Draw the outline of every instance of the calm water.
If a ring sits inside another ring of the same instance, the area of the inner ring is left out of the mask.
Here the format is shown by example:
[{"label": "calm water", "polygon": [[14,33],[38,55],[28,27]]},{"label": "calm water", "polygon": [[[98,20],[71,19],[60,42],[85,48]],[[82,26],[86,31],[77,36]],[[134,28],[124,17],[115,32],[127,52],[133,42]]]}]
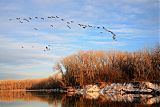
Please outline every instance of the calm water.
[{"label": "calm water", "polygon": [[142,106],[146,107],[151,106],[156,107],[160,107],[160,96],[144,95],[123,95],[110,93],[110,94],[101,95],[97,93],[92,93],[84,95],[75,95],[71,93],[67,94],[56,94],[52,93],[36,92],[15,91],[0,91],[0,107],[141,107]]}]

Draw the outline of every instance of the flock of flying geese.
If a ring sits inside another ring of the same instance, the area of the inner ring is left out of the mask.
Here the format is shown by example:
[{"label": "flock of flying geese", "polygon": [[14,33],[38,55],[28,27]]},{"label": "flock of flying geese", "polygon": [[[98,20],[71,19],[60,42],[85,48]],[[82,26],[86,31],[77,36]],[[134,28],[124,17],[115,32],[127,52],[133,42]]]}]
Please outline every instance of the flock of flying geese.
[{"label": "flock of flying geese", "polygon": [[[50,51],[51,50],[50,46],[52,45],[46,45],[44,50],[43,48],[43,51]],[[24,48],[24,46],[21,46],[21,48]],[[34,48],[34,46],[31,47]]]},{"label": "flock of flying geese", "polygon": [[[72,29],[71,24],[73,23],[77,24],[80,28],[84,29],[91,28],[99,30],[101,30],[100,33],[105,33],[102,31],[104,31],[108,32],[112,34],[112,39],[115,40],[116,40],[116,36],[115,33],[109,30],[103,26],[96,26],[79,23],[75,23],[73,20],[69,21],[67,21],[63,18],[61,18],[58,16],[49,16],[45,18],[43,17],[36,17],[38,16],[34,17],[22,18],[18,17],[14,19],[9,19],[9,21],[16,20],[20,23],[31,22],[33,20],[37,19],[41,20],[52,19],[59,19],[61,21],[66,23],[66,27],[69,29]],[[50,49],[50,45],[47,45],[43,51],[49,51]],[[35,28],[37,27],[33,28],[35,30],[39,30],[39,28]],[[55,26],[51,24],[50,27],[54,28],[53,27]],[[23,45],[22,48],[24,48]]]}]

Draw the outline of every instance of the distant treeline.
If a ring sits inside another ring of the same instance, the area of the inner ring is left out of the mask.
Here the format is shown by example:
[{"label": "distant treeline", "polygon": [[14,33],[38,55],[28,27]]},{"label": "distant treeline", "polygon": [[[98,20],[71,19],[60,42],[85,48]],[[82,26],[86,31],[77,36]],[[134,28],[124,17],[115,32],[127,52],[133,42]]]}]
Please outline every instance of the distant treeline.
[{"label": "distant treeline", "polygon": [[57,69],[62,72],[62,80],[66,85],[77,86],[82,86],[88,84],[94,84],[100,82],[119,82],[140,81],[149,81],[160,80],[160,48],[159,43],[157,46],[152,49],[145,49],[135,52],[130,52],[110,51],[107,52],[103,51],[81,51],[70,56],[66,57],[63,59],[58,63],[57,62],[56,69]]},{"label": "distant treeline", "polygon": [[36,79],[30,80],[1,80],[0,83],[0,90],[26,90],[26,89],[30,90],[45,89],[61,88],[64,86],[63,81],[62,83],[61,78],[60,76],[55,74],[54,76],[51,76],[47,78]]}]

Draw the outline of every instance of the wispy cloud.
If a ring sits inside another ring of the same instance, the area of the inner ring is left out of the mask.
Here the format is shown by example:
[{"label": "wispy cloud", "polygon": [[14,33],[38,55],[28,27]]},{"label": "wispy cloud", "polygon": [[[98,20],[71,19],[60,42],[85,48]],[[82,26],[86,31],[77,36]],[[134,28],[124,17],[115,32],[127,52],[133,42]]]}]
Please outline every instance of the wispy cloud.
[{"label": "wispy cloud", "polygon": [[[27,65],[21,65],[17,66],[9,65],[8,66],[0,64],[1,67],[2,65],[0,72],[1,76],[0,74],[0,80],[3,79],[27,79],[40,78],[47,77],[52,74],[53,74],[52,66],[50,65],[44,64],[34,65],[30,66],[32,65],[28,66],[30,65],[25,66]],[[36,68],[38,67],[39,69]],[[33,70],[34,68],[34,72]],[[39,70],[40,69],[42,70]]]},{"label": "wispy cloud", "polygon": [[108,41],[104,42],[100,41],[89,41],[89,43],[101,45],[106,45],[119,47],[120,46],[124,46],[128,44],[124,42],[114,41]]},{"label": "wispy cloud", "polygon": [[[43,51],[45,48],[46,47],[42,45],[37,43],[18,43],[15,41],[8,39],[4,38],[2,39],[1,37],[0,42],[1,42],[0,51],[1,49],[0,56],[0,63],[12,64],[16,65],[17,64],[23,64],[21,65],[28,64],[32,64],[36,62],[39,63],[37,62],[42,62],[47,61],[51,62],[55,60],[55,62],[58,58],[58,56],[53,54],[45,54],[45,52]],[[24,48],[21,47],[23,46]]]},{"label": "wispy cloud", "polygon": [[[8,80],[10,76],[17,75],[22,76],[20,77],[16,77],[20,79],[25,78],[31,78],[35,77],[36,78],[45,76],[49,75],[53,72],[52,68],[59,58],[63,57],[58,55],[57,56],[56,52],[51,54],[50,52],[43,52],[43,47],[41,44],[35,43],[18,43],[15,41],[11,39],[5,38],[0,38],[1,45],[0,46],[0,51],[1,49],[0,56],[0,74],[7,78]],[[21,46],[25,46],[24,47],[22,50]],[[34,48],[31,47],[34,46]]]},{"label": "wispy cloud", "polygon": [[[99,0],[101,1],[93,0],[78,1],[72,0],[13,0],[0,0],[0,10],[1,14],[0,19],[0,51],[0,75],[4,74],[6,78],[12,78],[6,76],[11,74],[20,75],[24,77],[30,77],[30,73],[35,77],[38,72],[42,73],[37,75],[42,76],[41,74],[47,75],[52,72],[52,67],[58,60],[64,56],[69,55],[79,50],[98,49],[104,50],[113,48],[125,50],[133,50],[141,48],[147,44],[153,44],[158,41],[159,28],[158,26],[159,22],[159,18],[158,11],[159,0],[120,0],[122,1],[114,0]],[[80,23],[89,24],[93,25],[104,26],[115,33],[117,36],[117,41],[112,41],[112,34],[104,31],[100,35],[100,30],[94,29],[81,29],[77,24]],[[64,18],[66,20],[74,20],[74,24],[70,25],[72,29],[67,29],[66,24],[59,19],[53,20],[48,19],[47,16],[54,16],[56,15],[61,17],[59,18]],[[14,18],[19,17],[23,18],[28,17],[34,17],[36,16],[41,17],[45,17],[44,21],[34,18],[29,24],[28,22],[21,24]],[[45,52],[43,51],[48,44],[52,45],[51,47],[51,51]],[[49,26],[52,24],[54,25],[54,30]],[[9,21],[8,19],[12,18],[15,20]],[[38,28],[37,31],[32,28]],[[24,47],[22,50],[22,45]],[[44,71],[45,73],[41,72]],[[34,73],[29,72],[30,71]]]}]

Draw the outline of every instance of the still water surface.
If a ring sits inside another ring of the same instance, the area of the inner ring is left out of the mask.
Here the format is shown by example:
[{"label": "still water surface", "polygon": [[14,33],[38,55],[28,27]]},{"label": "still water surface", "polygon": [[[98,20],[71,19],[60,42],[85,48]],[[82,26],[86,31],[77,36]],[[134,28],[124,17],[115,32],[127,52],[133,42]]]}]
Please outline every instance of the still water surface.
[{"label": "still water surface", "polygon": [[82,95],[76,95],[72,93],[66,94],[45,93],[43,92],[34,92],[16,91],[0,91],[0,107],[146,107],[150,106],[155,107],[160,107],[160,96],[144,95],[130,95],[132,94],[122,95],[113,93],[102,95],[98,93],[93,93]]}]

